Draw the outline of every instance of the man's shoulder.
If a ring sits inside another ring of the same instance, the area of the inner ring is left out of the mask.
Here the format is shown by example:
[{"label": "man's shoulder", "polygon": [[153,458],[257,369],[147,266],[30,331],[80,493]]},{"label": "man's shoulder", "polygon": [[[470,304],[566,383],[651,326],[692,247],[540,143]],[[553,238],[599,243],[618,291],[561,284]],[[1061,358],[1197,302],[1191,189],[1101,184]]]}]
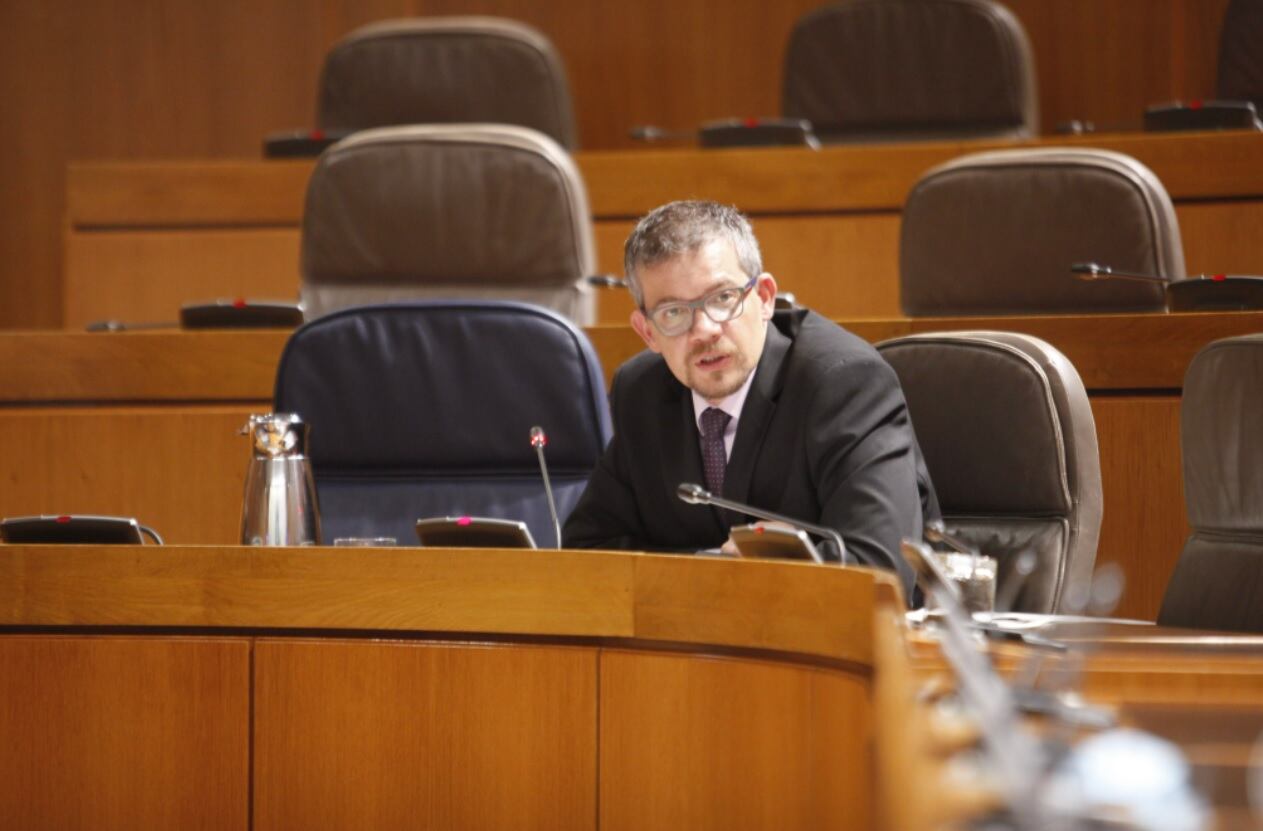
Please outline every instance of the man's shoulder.
[{"label": "man's shoulder", "polygon": [[792,337],[794,343],[792,353],[794,359],[823,367],[881,359],[876,349],[866,341],[843,327],[812,311],[806,311],[796,323]]}]

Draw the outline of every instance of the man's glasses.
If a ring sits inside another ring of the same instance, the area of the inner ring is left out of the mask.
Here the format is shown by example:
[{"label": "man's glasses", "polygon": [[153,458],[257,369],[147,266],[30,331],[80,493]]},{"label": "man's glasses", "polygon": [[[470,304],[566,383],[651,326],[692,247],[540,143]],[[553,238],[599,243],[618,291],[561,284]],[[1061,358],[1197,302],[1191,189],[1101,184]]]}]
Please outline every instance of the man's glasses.
[{"label": "man's glasses", "polygon": [[712,321],[717,324],[725,323],[741,315],[745,298],[758,281],[755,275],[742,287],[723,287],[710,292],[694,301],[664,303],[645,313],[661,334],[668,337],[678,336],[692,328],[695,310],[700,310]]}]

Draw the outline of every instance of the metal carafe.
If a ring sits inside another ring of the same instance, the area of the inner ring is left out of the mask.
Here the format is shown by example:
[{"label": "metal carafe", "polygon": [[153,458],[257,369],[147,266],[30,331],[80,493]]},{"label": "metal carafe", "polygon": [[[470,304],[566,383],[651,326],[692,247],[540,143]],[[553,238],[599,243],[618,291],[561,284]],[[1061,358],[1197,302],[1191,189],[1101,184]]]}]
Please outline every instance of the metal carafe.
[{"label": "metal carafe", "polygon": [[308,427],[297,414],[271,413],[251,416],[240,433],[250,436],[253,451],[246,476],[242,510],[241,541],[243,545],[282,546],[317,545],[321,540],[319,509],[312,471],[307,455]]}]

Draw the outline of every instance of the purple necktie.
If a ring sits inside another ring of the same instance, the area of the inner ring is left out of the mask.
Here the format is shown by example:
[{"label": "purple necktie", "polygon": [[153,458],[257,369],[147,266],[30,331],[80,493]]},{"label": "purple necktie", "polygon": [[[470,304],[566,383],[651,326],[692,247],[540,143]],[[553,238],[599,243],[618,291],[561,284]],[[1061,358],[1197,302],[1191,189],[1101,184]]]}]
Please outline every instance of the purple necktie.
[{"label": "purple necktie", "polygon": [[724,477],[727,461],[724,439],[724,431],[732,416],[720,409],[711,407],[705,410],[701,416],[702,434],[701,445],[705,477],[708,490],[713,494],[722,495]]}]

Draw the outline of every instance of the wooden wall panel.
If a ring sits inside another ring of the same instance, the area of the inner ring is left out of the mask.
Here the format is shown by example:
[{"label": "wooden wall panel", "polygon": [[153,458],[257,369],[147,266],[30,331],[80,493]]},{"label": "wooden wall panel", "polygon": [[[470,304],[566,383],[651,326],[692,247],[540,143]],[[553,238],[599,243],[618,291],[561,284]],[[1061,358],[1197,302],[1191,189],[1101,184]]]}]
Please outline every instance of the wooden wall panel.
[{"label": "wooden wall panel", "polygon": [[164,310],[155,319],[176,322],[182,303],[237,297],[296,301],[299,287],[299,233],[292,229],[238,229],[156,233],[71,235],[68,243],[63,325],[76,330],[93,321],[108,319],[136,322],[138,310]]},{"label": "wooden wall panel", "polygon": [[594,827],[597,773],[596,650],[586,648],[466,646],[406,643],[268,640],[257,642],[255,662],[255,738],[254,827],[258,831],[293,828],[360,829],[463,828],[577,829]]},{"label": "wooden wall panel", "polygon": [[[250,412],[267,411],[268,404],[256,405],[209,405],[202,407],[33,408],[0,410],[0,474],[5,480],[0,516],[73,513],[133,516],[143,523],[153,524],[168,543],[234,543],[239,540],[241,501],[250,449],[246,438],[237,434]],[[59,449],[50,457],[49,448]]]},{"label": "wooden wall panel", "polygon": [[1179,438],[1179,398],[1175,394],[1166,397],[1102,396],[1092,398],[1100,451],[1105,508],[1096,565],[1115,561],[1121,567],[1127,581],[1121,602],[1114,614],[1119,617],[1155,620],[1164,591],[1189,530],[1185,514]]},{"label": "wooden wall panel", "polygon": [[[50,0],[0,5],[0,171],[0,327],[55,327],[61,325],[60,240],[65,164],[70,160],[257,156],[261,137],[268,131],[311,123],[320,61],[332,42],[355,26],[384,17],[418,14],[481,13],[514,17],[535,25],[553,39],[566,62],[584,148],[630,147],[627,130],[640,122],[687,128],[714,116],[773,114],[779,109],[780,68],[784,41],[794,20],[820,0],[704,0],[592,3],[585,0],[318,0],[208,3],[179,0]],[[1182,96],[1208,96],[1224,0],[1007,0],[1028,30],[1035,50],[1044,125],[1081,117],[1107,126],[1135,121],[1145,103]]]},{"label": "wooden wall panel", "polygon": [[817,828],[871,828],[873,778],[870,764],[871,720],[866,681],[828,670],[791,667],[752,660],[714,659],[606,650],[602,653],[600,679],[601,759],[600,827],[605,831],[648,828],[743,829]]},{"label": "wooden wall panel", "polygon": [[85,637],[33,637],[0,635],[0,824],[13,829],[38,830],[163,828],[248,829],[249,769],[249,643],[245,640]]}]

